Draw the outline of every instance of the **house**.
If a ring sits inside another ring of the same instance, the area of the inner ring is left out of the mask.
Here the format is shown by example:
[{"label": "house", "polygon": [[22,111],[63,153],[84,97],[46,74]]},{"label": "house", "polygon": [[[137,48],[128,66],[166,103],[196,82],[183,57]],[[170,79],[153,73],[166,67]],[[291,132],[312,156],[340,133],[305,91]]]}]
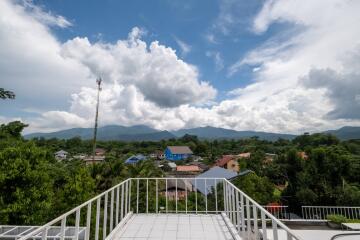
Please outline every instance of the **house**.
[{"label": "house", "polygon": [[202,171],[207,171],[209,168],[209,166],[201,162],[197,162],[195,161],[188,164],[193,165],[195,165],[199,167]]},{"label": "house", "polygon": [[203,178],[224,178],[229,180],[234,178],[238,176],[237,172],[232,171],[216,166],[199,175],[194,179],[196,180],[192,180],[192,184],[197,190],[205,195],[207,195],[212,192],[212,190],[216,184],[221,182],[217,182],[213,179],[206,179],[206,180]]},{"label": "house", "polygon": [[165,156],[166,159],[169,160],[174,161],[183,160],[187,159],[193,155],[193,153],[189,147],[187,146],[168,146],[165,150],[164,152]]},{"label": "house", "polygon": [[106,152],[105,149],[100,148],[96,148],[95,151],[95,155],[98,156],[104,156]]},{"label": "house", "polygon": [[238,161],[238,157],[235,155],[223,155],[221,159],[220,157],[219,161],[218,159],[215,165],[219,167],[227,169],[231,171],[238,172],[240,171],[240,169]]},{"label": "house", "polygon": [[94,155],[96,156],[88,156],[83,159],[86,165],[94,164],[99,163],[101,163],[105,161],[105,156],[100,156]]},{"label": "house", "polygon": [[57,160],[65,160],[67,158],[68,154],[69,153],[63,150],[61,150],[56,152],[55,151],[54,155]]},{"label": "house", "polygon": [[306,152],[302,151],[297,153],[300,158],[304,160],[307,160],[308,158],[308,154],[307,156]]},{"label": "house", "polygon": [[196,174],[200,172],[202,172],[202,170],[199,166],[193,165],[181,165],[176,167],[176,171],[179,173],[192,174]]},{"label": "house", "polygon": [[193,191],[193,187],[190,181],[185,179],[175,179],[177,178],[171,179],[171,178],[166,181],[166,185],[161,188],[160,191],[160,195],[167,197],[168,200],[182,200],[186,198],[186,194],[188,194]]},{"label": "house", "polygon": [[135,164],[143,160],[146,160],[146,157],[145,156],[141,154],[136,154],[138,155],[134,155],[128,158],[125,162],[127,164]]},{"label": "house", "polygon": [[237,155],[239,158],[250,158],[251,154],[250,152],[244,152],[246,153],[241,153]]},{"label": "house", "polygon": [[263,162],[266,164],[268,164],[274,161],[275,158],[277,158],[277,154],[269,153],[265,153],[265,158]]},{"label": "house", "polygon": [[175,171],[177,167],[177,165],[173,162],[169,162],[167,163],[169,167],[170,167],[172,171]]},{"label": "house", "polygon": [[160,160],[164,159],[165,157],[164,153],[161,151],[158,150],[150,154],[149,155],[150,158],[156,158]]}]

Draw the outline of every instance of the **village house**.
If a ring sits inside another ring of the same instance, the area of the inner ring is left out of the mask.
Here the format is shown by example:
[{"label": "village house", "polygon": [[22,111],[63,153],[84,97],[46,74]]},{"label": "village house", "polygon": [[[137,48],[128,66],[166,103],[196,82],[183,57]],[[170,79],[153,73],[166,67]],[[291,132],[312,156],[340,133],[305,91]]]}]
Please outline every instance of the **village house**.
[{"label": "village house", "polygon": [[166,184],[160,191],[160,195],[167,197],[168,200],[182,200],[186,198],[186,192],[191,192],[193,191],[193,187],[190,181],[185,179],[181,179],[181,180],[175,178],[173,179],[168,179]]},{"label": "village house", "polygon": [[250,152],[244,152],[246,153],[241,153],[237,155],[239,158],[250,158],[251,154]]},{"label": "village house", "polygon": [[263,162],[264,164],[268,164],[273,162],[277,157],[277,154],[269,153],[265,153],[265,158]]},{"label": "village house", "polygon": [[61,151],[58,151],[54,153],[55,159],[59,160],[63,160],[67,159],[68,154],[69,153],[63,150],[59,150]]},{"label": "village house", "polygon": [[94,155],[96,156],[88,156],[83,159],[83,160],[86,164],[87,165],[99,163],[101,163],[105,161],[105,156],[100,156]]},{"label": "village house", "polygon": [[302,151],[297,153],[300,158],[304,160],[307,160],[308,158],[308,154],[307,156],[306,152]]},{"label": "village house", "polygon": [[238,173],[240,170],[239,163],[238,161],[239,157],[235,155],[223,155],[221,159],[220,157],[219,161],[218,159],[215,165],[216,166]]},{"label": "village house", "polygon": [[189,147],[187,146],[169,146],[165,149],[164,154],[165,152],[165,158],[168,160],[175,161],[184,160],[189,158],[192,157],[193,153]]},{"label": "village house", "polygon": [[125,162],[125,164],[136,164],[140,162],[141,161],[146,160],[146,157],[145,156],[141,154],[136,154],[138,155],[134,155],[128,158]]},{"label": "village house", "polygon": [[100,148],[96,148],[95,151],[95,155],[98,156],[104,156],[106,152],[105,149]]},{"label": "village house", "polygon": [[182,174],[197,174],[203,171],[202,170],[200,167],[199,167],[195,165],[180,165],[176,167],[176,172]]}]

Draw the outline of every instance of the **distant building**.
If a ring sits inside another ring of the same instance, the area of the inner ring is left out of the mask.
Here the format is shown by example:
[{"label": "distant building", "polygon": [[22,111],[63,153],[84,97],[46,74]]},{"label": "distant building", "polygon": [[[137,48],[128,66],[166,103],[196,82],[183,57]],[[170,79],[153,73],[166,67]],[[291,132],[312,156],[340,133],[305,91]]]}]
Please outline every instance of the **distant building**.
[{"label": "distant building", "polygon": [[174,161],[183,160],[187,159],[193,155],[193,153],[189,147],[187,146],[168,146],[165,150],[164,155],[165,153],[165,158],[168,160]]},{"label": "distant building", "polygon": [[67,158],[68,154],[69,153],[63,150],[61,150],[56,152],[55,151],[54,155],[57,160],[65,160]]},{"label": "distant building", "polygon": [[224,178],[229,180],[234,178],[238,176],[237,172],[232,171],[216,166],[199,175],[194,179],[196,180],[192,180],[192,184],[195,188],[195,185],[197,190],[205,195],[206,195],[212,192],[213,187],[214,188],[215,184],[217,184],[221,182],[221,180],[216,181],[213,179],[209,179],[205,180],[204,178]]},{"label": "distant building", "polygon": [[169,167],[170,167],[172,171],[176,171],[177,165],[173,162],[169,162],[167,163]]},{"label": "distant building", "polygon": [[269,153],[265,153],[265,158],[263,162],[266,164],[272,163],[277,157],[277,154]]},{"label": "distant building", "polygon": [[161,188],[160,190],[160,194],[170,200],[182,200],[186,198],[186,194],[189,194],[186,192],[191,192],[194,190],[190,181],[185,179],[171,179],[171,178],[166,181],[166,185]]},{"label": "distant building", "polygon": [[98,156],[104,156],[106,152],[105,149],[100,148],[96,148],[95,151],[95,155]]},{"label": "distant building", "polygon": [[201,162],[197,162],[195,161],[188,164],[193,165],[195,165],[199,167],[202,171],[207,171],[209,168],[209,166]]},{"label": "distant building", "polygon": [[250,158],[251,154],[250,152],[244,152],[246,153],[241,153],[237,155],[239,158]]},{"label": "distant building", "polygon": [[307,156],[306,152],[302,151],[297,153],[299,157],[303,159],[303,160],[307,160],[308,158],[308,154]]},{"label": "distant building", "polygon": [[176,171],[179,173],[194,174],[196,174],[202,172],[202,170],[199,166],[193,165],[181,165],[176,167]]},{"label": "distant building", "polygon": [[158,150],[156,151],[155,152],[150,154],[149,157],[152,158],[156,158],[160,160],[164,159],[165,157],[164,152]]},{"label": "distant building", "polygon": [[125,162],[127,164],[135,164],[141,161],[146,160],[146,157],[145,156],[141,154],[136,154],[138,155],[134,155],[128,158]]},{"label": "distant building", "polygon": [[96,156],[88,156],[83,159],[86,164],[87,165],[99,163],[101,163],[105,161],[105,156],[100,156],[94,155]]},{"label": "distant building", "polygon": [[86,158],[86,155],[84,154],[78,154],[73,156],[74,159],[78,159],[82,160]]},{"label": "distant building", "polygon": [[223,155],[221,159],[220,157],[219,161],[218,159],[215,165],[219,167],[224,168],[231,171],[238,172],[240,171],[240,169],[238,161],[239,157],[235,155]]}]

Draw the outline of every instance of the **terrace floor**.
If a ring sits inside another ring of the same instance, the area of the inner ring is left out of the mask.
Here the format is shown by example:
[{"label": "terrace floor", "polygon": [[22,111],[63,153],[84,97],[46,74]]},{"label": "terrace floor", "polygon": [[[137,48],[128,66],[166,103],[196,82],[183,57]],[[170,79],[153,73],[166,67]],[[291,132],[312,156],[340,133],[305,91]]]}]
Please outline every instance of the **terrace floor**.
[{"label": "terrace floor", "polygon": [[113,235],[112,240],[147,240],[164,239],[169,240],[178,239],[201,240],[233,240],[234,238],[230,231],[230,230],[224,219],[221,215],[213,214],[207,215],[203,214],[134,214],[129,219],[126,224]]}]

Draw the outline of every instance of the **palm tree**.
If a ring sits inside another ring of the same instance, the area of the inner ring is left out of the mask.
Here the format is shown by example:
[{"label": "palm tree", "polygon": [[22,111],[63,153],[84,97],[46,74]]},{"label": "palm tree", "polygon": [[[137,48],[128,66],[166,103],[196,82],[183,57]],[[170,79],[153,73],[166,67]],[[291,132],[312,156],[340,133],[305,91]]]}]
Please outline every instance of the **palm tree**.
[{"label": "palm tree", "polygon": [[15,97],[15,96],[14,92],[5,90],[4,88],[0,88],[0,99],[14,99]]}]

